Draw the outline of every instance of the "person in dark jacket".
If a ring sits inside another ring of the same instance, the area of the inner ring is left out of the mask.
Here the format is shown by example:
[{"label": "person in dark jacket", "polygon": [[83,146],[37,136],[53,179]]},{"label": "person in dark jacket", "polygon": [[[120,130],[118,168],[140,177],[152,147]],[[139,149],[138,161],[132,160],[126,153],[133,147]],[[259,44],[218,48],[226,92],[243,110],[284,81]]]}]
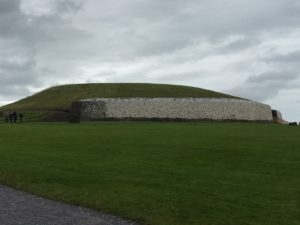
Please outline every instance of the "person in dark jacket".
[{"label": "person in dark jacket", "polygon": [[8,119],[9,118],[8,120],[10,124],[11,123],[13,122],[13,112],[12,114],[10,111]]},{"label": "person in dark jacket", "polygon": [[9,115],[10,113],[9,112],[5,112],[5,122],[8,123],[9,121]]},{"label": "person in dark jacket", "polygon": [[22,112],[21,114],[20,112],[19,117],[20,122],[24,121],[23,120],[23,116],[24,116]]},{"label": "person in dark jacket", "polygon": [[15,124],[17,120],[17,113],[15,112],[12,113],[13,121]]}]

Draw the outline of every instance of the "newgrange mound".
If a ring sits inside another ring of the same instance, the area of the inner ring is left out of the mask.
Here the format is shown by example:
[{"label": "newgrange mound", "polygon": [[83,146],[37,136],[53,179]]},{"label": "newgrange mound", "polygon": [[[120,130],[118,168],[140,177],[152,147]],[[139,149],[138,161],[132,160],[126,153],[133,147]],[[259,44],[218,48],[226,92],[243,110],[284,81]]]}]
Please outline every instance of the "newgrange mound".
[{"label": "newgrange mound", "polygon": [[95,83],[93,84],[79,84],[65,85],[52,87],[26,98],[11,104],[4,106],[0,109],[1,111],[8,110],[17,110],[30,111],[34,110],[39,111],[49,111],[58,110],[60,111],[67,110],[72,106],[72,102],[84,99],[99,98],[221,98],[240,99],[237,97],[204,89],[193,87],[177,85],[159,84],[135,83]]},{"label": "newgrange mound", "polygon": [[152,120],[156,119],[161,120],[228,120],[251,121],[273,121],[271,107],[267,105],[225,94],[195,87],[161,84],[129,83],[101,83],[99,84],[83,84],[56,86],[48,89],[4,107],[0,108],[2,112],[12,111],[47,112],[41,116],[43,120],[50,121],[63,120],[67,120],[68,116],[76,120],[102,120],[119,119],[142,120]]}]

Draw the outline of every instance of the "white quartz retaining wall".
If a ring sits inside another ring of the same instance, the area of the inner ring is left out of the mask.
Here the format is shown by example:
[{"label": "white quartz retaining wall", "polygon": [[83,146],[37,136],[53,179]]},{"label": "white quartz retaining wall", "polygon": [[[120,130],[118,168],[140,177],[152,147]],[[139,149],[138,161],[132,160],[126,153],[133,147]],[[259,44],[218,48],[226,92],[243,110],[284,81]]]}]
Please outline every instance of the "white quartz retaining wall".
[{"label": "white quartz retaining wall", "polygon": [[99,98],[97,99],[93,99],[81,100],[81,118],[85,120],[112,119],[164,119],[202,120],[206,119],[213,120],[235,120],[258,121],[273,121],[271,107],[267,105],[247,100],[232,99],[196,98],[126,98]]}]

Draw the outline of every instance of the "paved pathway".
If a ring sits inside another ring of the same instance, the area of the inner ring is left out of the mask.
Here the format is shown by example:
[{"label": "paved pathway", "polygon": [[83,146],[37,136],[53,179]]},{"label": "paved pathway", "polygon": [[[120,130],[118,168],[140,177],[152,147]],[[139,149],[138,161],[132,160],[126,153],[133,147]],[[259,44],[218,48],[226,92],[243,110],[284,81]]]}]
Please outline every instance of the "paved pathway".
[{"label": "paved pathway", "polygon": [[88,209],[64,204],[38,197],[0,185],[0,224],[3,225],[138,225],[136,224],[111,215],[104,214]]}]

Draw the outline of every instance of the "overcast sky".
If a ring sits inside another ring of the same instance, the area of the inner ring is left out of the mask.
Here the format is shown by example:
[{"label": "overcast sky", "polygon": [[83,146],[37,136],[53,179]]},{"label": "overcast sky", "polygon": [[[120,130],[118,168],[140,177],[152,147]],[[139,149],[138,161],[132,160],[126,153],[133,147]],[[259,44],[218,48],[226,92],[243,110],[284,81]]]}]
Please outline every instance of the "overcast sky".
[{"label": "overcast sky", "polygon": [[190,85],[223,92],[270,104],[281,111],[287,120],[300,120],[300,0],[294,0],[91,0],[0,0],[0,105],[20,99],[53,85],[72,83],[101,82],[140,82],[163,83]]}]

